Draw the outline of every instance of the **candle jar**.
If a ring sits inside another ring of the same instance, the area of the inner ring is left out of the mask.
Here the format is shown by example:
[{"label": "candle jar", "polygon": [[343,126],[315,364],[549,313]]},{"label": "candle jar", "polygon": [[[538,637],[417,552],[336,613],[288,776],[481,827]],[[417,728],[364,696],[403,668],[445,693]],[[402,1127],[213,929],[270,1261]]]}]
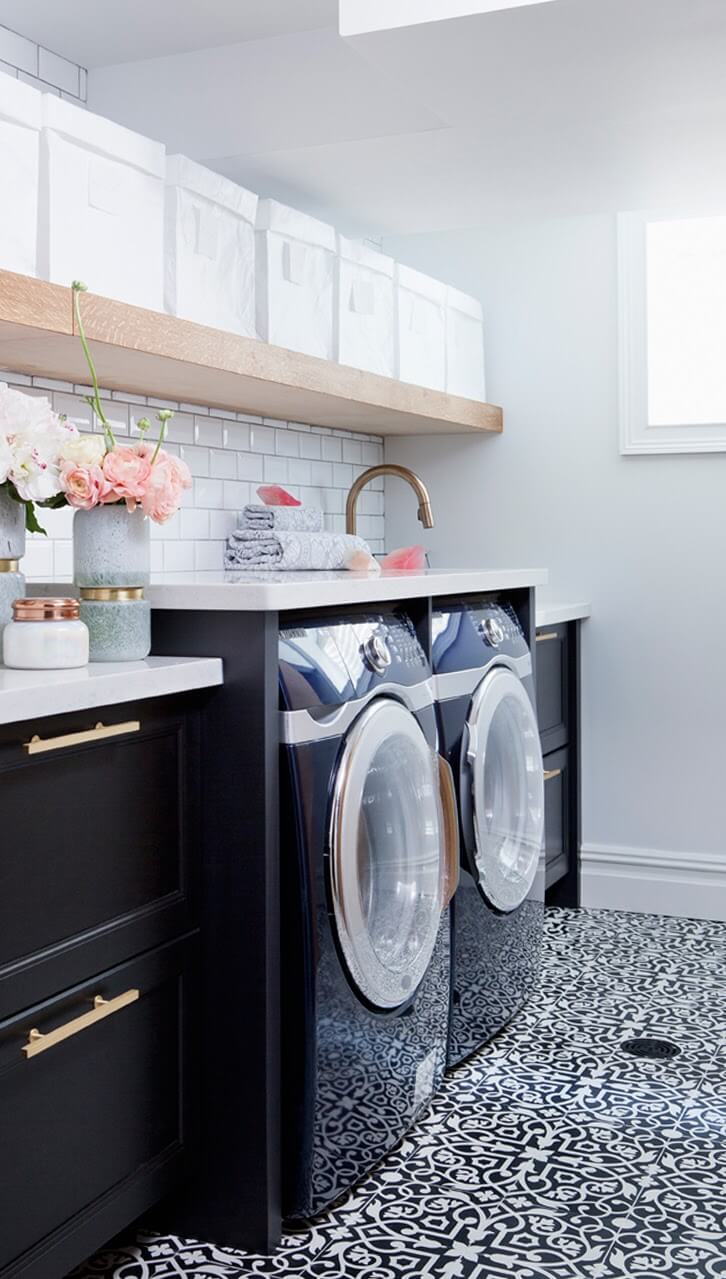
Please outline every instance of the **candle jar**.
[{"label": "candle jar", "polygon": [[6,667],[17,669],[59,670],[86,666],[89,659],[89,635],[87,627],[80,619],[78,601],[73,598],[17,598],[12,605],[13,618],[5,627],[3,634],[3,659]]},{"label": "candle jar", "polygon": [[80,616],[87,626],[90,637],[90,660],[94,662],[119,662],[141,660],[148,656],[151,648],[150,605],[143,597],[143,589],[138,587],[81,587],[80,592]]}]

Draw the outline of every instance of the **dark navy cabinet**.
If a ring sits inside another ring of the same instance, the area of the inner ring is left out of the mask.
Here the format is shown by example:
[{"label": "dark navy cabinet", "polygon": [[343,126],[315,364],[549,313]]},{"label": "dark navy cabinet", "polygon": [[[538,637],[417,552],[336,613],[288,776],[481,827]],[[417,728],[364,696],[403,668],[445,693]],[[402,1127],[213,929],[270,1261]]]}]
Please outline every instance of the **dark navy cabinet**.
[{"label": "dark navy cabinet", "polygon": [[190,1169],[195,1143],[197,1078],[196,987],[198,979],[198,794],[200,694],[96,709],[0,727],[0,806],[3,814],[0,901],[0,1279],[58,1279],[179,1185]]},{"label": "dark navy cabinet", "polygon": [[569,622],[537,628],[536,644],[537,709],[545,773],[546,904],[573,907],[579,906],[580,890],[579,850],[580,846],[580,785],[579,778],[580,724],[580,622]]}]

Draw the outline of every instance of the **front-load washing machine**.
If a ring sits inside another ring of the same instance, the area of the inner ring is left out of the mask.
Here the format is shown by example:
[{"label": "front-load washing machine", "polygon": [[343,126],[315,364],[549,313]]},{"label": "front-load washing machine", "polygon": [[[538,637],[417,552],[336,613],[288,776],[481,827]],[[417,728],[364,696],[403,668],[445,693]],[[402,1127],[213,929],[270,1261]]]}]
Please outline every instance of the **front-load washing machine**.
[{"label": "front-load washing machine", "polygon": [[407,614],[394,610],[288,624],[281,627],[279,650],[281,709],[281,813],[283,1064],[283,1215],[290,1220],[314,1217],[356,1183],[397,1143],[429,1102],[445,1070],[449,1011],[450,928],[447,908],[458,876],[458,837],[455,789],[450,769],[437,751],[437,731],[430,666]]},{"label": "front-load washing machine", "polygon": [[514,609],[506,603],[475,599],[433,607],[432,652],[441,747],[457,782],[460,823],[460,879],[452,909],[452,994],[448,1065],[456,1065],[501,1030],[528,998],[536,982],[540,963],[544,910],[544,775],[536,712],[531,651]]}]

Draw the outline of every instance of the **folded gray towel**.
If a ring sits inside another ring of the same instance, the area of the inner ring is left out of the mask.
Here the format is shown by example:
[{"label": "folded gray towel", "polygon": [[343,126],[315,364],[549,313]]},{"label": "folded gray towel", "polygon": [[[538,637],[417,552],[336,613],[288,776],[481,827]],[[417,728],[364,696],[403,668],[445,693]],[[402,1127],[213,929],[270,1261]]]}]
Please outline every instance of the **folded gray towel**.
[{"label": "folded gray towel", "polygon": [[355,551],[371,552],[364,540],[354,535],[328,533],[243,530],[233,533],[228,540],[225,556],[225,568],[247,568],[281,570],[331,570],[344,569],[347,558]]},{"label": "folded gray towel", "polygon": [[319,508],[302,506],[269,506],[261,504],[247,504],[242,511],[240,527],[244,529],[270,529],[288,531],[318,532],[323,530],[323,511]]}]

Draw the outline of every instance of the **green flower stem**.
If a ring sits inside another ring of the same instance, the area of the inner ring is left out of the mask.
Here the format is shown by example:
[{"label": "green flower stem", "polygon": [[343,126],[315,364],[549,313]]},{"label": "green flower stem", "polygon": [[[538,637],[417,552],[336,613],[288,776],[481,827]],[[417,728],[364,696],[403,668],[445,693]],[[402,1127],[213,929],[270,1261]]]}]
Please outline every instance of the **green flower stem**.
[{"label": "green flower stem", "polygon": [[80,310],[80,294],[86,290],[86,286],[75,280],[72,285],[74,311],[78,333],[82,348],[91,377],[93,389],[93,397],[88,397],[88,401],[96,414],[102,426],[106,445],[108,451],[112,450],[116,445],[115,437],[101,405],[98,382],[94,364],[86,338]]},{"label": "green flower stem", "polygon": [[150,465],[153,465],[158,455],[167,432],[167,423],[173,416],[172,410],[162,410],[157,415],[157,419],[160,424],[159,436],[154,451],[150,460]]}]

